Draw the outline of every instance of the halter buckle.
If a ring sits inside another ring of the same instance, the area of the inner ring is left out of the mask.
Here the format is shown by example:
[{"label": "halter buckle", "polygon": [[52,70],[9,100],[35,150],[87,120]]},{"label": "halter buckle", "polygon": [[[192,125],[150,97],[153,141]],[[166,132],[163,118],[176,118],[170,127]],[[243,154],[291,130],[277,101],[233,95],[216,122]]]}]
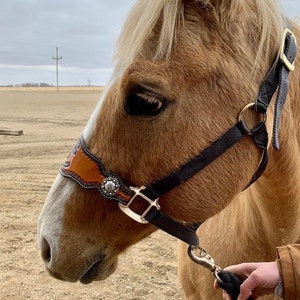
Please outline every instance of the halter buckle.
[{"label": "halter buckle", "polygon": [[[141,186],[141,187],[132,187],[128,188],[133,191],[135,193],[134,194],[126,205],[123,204],[119,202],[118,204],[123,213],[124,213],[131,218],[137,222],[141,223],[142,224],[146,224],[150,223],[145,219],[145,217],[150,210],[154,207],[158,210],[160,210],[160,205],[159,207],[158,202],[159,198],[153,200],[149,198],[144,194],[143,195],[142,191],[147,188],[145,186]],[[149,204],[142,214],[139,214],[133,211],[130,207],[133,202],[137,197],[139,197],[145,200]]]},{"label": "halter buckle", "polygon": [[287,35],[291,35],[295,40],[295,37],[291,30],[287,28],[284,31],[281,46],[279,51],[279,55],[280,59],[287,69],[292,72],[295,68],[294,61],[292,62],[290,62],[285,53],[284,54],[286,43],[286,41]]}]

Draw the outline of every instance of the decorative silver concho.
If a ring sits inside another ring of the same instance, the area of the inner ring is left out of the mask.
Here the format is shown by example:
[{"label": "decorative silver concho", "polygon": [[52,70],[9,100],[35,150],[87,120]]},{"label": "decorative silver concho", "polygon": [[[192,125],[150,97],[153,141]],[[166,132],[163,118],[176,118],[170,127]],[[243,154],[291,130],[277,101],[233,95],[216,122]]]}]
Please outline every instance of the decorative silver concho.
[{"label": "decorative silver concho", "polygon": [[119,190],[120,186],[120,184],[117,178],[112,176],[108,176],[110,177],[105,178],[102,183],[101,186],[101,191],[102,191],[104,195],[109,196],[115,196]]}]

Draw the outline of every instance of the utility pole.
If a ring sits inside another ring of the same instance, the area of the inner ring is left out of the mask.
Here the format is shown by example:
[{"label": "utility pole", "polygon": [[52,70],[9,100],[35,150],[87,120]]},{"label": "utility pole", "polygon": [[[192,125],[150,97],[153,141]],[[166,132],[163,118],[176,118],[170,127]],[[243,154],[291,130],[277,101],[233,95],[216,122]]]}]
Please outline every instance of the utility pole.
[{"label": "utility pole", "polygon": [[58,72],[58,61],[62,59],[62,56],[59,57],[58,54],[58,47],[56,47],[56,57],[52,57],[52,59],[56,60],[56,74],[57,88],[57,92],[59,91],[59,87]]}]

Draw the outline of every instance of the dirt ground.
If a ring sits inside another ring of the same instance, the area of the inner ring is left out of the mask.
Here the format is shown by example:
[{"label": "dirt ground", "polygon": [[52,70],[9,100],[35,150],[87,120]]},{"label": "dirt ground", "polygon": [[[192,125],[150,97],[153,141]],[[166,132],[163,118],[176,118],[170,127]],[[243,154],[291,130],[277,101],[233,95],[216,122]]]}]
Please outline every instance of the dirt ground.
[{"label": "dirt ground", "polygon": [[120,257],[119,266],[116,272],[105,281],[93,283],[89,285],[75,284],[58,281],[48,275],[39,254],[36,232],[38,218],[47,193],[57,173],[58,169],[83,129],[99,98],[101,88],[62,88],[58,94],[55,88],[0,88],[0,129],[23,130],[24,134],[20,136],[0,135],[0,271],[0,299],[99,299],[129,299],[136,300],[147,299],[152,300],[175,299],[179,300],[183,298],[177,276],[176,250],[178,241],[162,232],[157,232],[130,249]]}]

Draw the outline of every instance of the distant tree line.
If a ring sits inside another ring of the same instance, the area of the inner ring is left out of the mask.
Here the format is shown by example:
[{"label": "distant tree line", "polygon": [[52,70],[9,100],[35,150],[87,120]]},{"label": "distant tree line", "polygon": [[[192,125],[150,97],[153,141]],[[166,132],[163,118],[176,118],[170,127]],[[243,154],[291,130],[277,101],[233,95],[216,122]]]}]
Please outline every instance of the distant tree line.
[{"label": "distant tree line", "polygon": [[[53,87],[56,85],[45,83],[46,82],[42,82],[40,83],[23,83],[12,85],[14,84],[0,85],[0,87]],[[88,85],[69,85],[72,86],[84,86],[82,87],[89,86],[98,86],[96,85],[91,85],[91,83],[92,82],[88,81]]]},{"label": "distant tree line", "polygon": [[12,84],[4,85],[0,85],[0,87],[52,87],[55,85],[51,84],[51,85],[47,83],[41,82],[43,83],[23,83],[14,85]]},{"label": "distant tree line", "polygon": [[41,83],[23,83],[15,85],[17,87],[47,87],[54,86],[47,83],[43,82]]}]

